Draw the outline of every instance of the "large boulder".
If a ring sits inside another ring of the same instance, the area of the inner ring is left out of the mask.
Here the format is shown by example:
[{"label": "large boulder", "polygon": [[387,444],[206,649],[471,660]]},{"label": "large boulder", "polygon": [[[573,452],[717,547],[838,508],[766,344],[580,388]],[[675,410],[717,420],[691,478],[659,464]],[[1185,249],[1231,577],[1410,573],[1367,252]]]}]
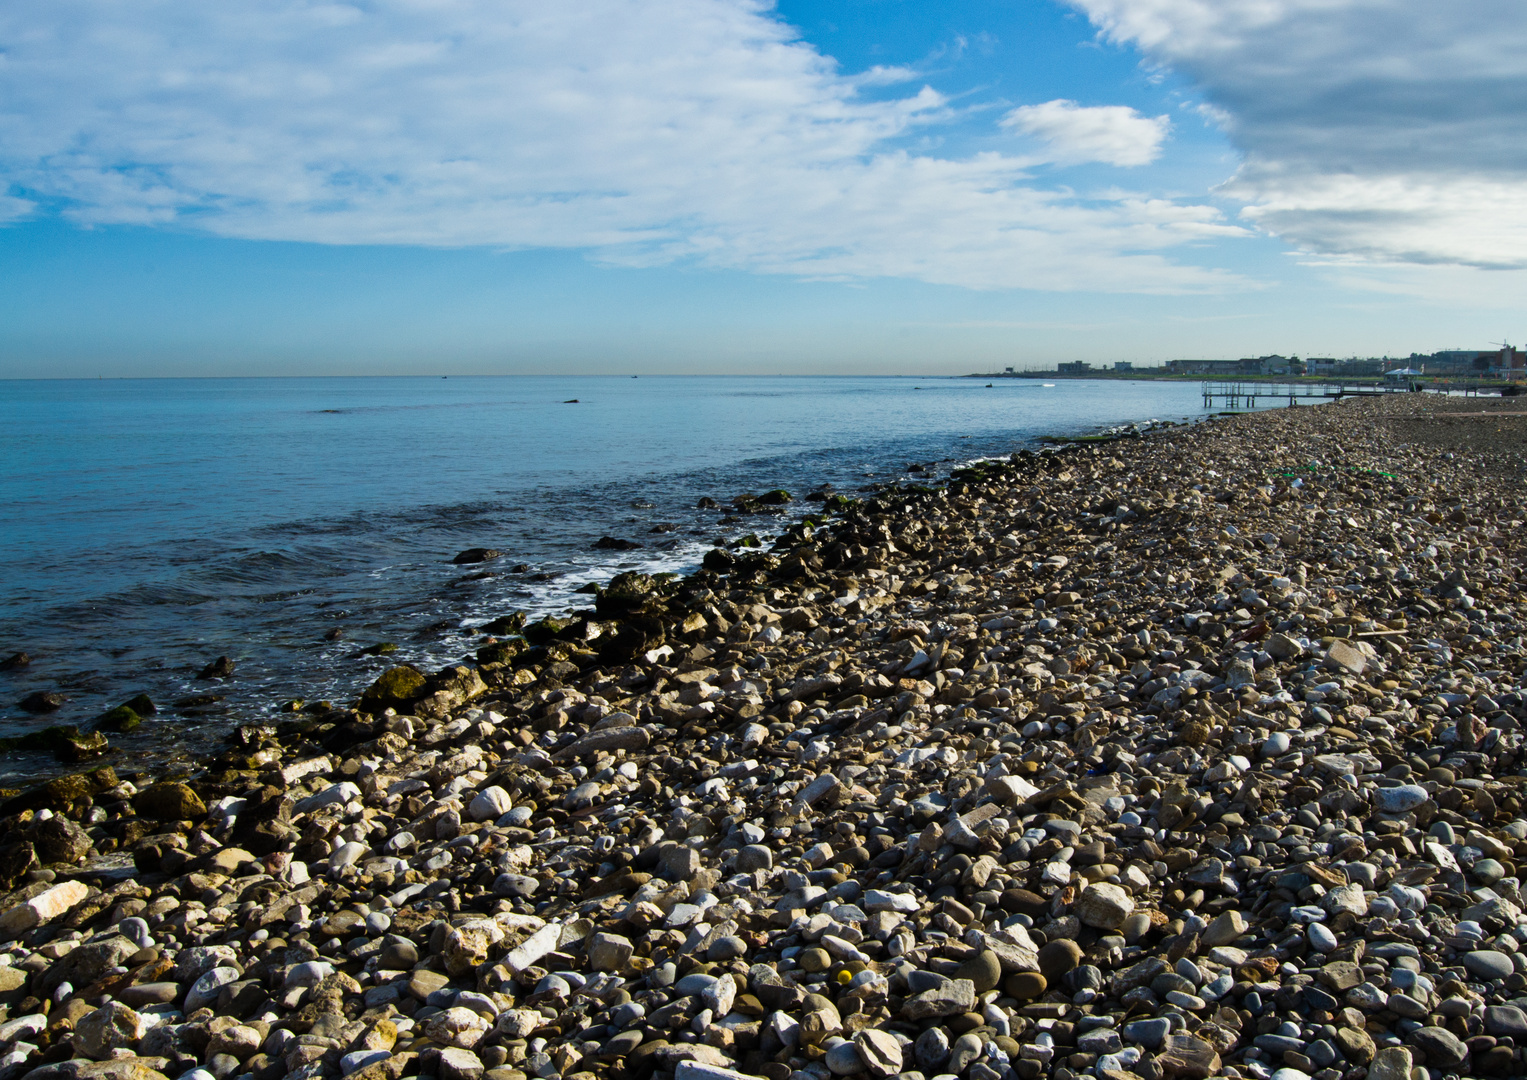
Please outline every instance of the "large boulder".
[{"label": "large boulder", "polygon": [[503,553],[497,549],[485,548],[471,548],[460,552],[452,559],[452,563],[458,565],[475,564],[493,560],[502,557]]},{"label": "large boulder", "polygon": [[133,801],[134,808],[140,816],[163,821],[186,820],[196,821],[206,816],[207,809],[202,799],[187,784],[176,782],[164,782],[152,785],[138,794]]},{"label": "large boulder", "polygon": [[385,671],[361,696],[359,707],[363,712],[379,713],[388,708],[404,709],[411,703],[424,695],[428,678],[420,671],[409,665],[399,665]]},{"label": "large boulder", "polygon": [[81,826],[66,817],[55,815],[45,820],[37,821],[26,830],[26,837],[31,843],[40,861],[44,863],[77,863],[88,855],[91,849],[91,839]]},{"label": "large boulder", "polygon": [[656,581],[651,575],[634,571],[617,574],[601,592],[596,601],[596,609],[602,615],[617,616],[642,607],[651,597],[656,586]]}]

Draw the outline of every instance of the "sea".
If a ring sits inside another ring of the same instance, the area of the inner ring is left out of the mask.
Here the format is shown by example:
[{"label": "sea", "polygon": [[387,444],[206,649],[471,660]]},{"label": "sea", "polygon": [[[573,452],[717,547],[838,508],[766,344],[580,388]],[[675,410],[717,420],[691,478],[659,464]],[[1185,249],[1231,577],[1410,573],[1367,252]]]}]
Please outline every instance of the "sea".
[{"label": "sea", "polygon": [[[271,720],[288,700],[348,702],[392,663],[438,668],[473,652],[472,627],[517,610],[536,616],[588,606],[579,588],[629,569],[685,572],[708,550],[752,532],[764,542],[817,505],[805,497],[824,485],[853,496],[885,484],[934,480],[963,462],[1037,447],[1040,438],[1204,415],[1198,383],[911,377],[510,377],[0,380],[0,660],[25,651],[31,665],[0,673],[0,735],[18,735],[54,724],[82,725],[138,693],[160,707],[139,732],[112,738],[120,765],[203,752],[238,724]],[[43,753],[0,754],[0,784],[68,770]],[[733,498],[779,489],[795,496],[782,517],[728,513]],[[44,715],[22,711],[18,702],[37,691],[59,694],[63,707]],[[496,548],[503,556],[474,566],[452,563],[459,551]],[[197,677],[221,655],[235,664],[228,678]],[[639,545],[623,551],[596,546],[606,537]]]}]

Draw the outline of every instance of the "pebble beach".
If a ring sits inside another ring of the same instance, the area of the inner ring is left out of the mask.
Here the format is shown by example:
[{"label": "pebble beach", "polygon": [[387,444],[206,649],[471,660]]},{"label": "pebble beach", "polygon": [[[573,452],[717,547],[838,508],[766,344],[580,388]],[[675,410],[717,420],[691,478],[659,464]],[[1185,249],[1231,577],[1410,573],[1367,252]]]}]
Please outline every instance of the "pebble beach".
[{"label": "pebble beach", "polygon": [[510,613],[484,625],[474,657],[438,672],[392,668],[350,708],[239,729],[188,773],[83,771],[9,794],[0,817],[0,1080],[402,1080],[832,1080],[1205,1080],[1429,1080],[1527,1073],[1527,927],[1519,868],[1527,858],[1526,607],[1519,585],[1527,411],[1512,400],[1408,394],[1205,420],[975,464],[937,485],[829,500],[767,547],[718,549],[688,578],[620,574],[584,610],[526,625]]}]

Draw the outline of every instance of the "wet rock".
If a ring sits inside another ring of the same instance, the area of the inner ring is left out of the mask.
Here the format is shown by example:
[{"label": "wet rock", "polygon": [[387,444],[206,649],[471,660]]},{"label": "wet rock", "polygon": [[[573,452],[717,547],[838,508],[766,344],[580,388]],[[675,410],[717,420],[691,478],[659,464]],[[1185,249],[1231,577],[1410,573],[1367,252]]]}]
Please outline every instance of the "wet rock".
[{"label": "wet rock", "polygon": [[410,665],[400,665],[389,669],[376,679],[362,695],[357,706],[363,712],[379,713],[389,708],[405,709],[413,702],[423,696],[427,686],[427,680],[423,673]]},{"label": "wet rock", "polygon": [[47,691],[36,691],[22,698],[17,704],[21,710],[34,714],[43,714],[58,711],[67,703],[67,699],[55,692]]},{"label": "wet rock", "polygon": [[221,656],[205,666],[199,673],[196,678],[206,680],[230,678],[235,672],[235,663],[227,656]]},{"label": "wet rock", "polygon": [[475,564],[493,560],[502,557],[504,553],[496,549],[488,548],[470,548],[460,552],[452,558],[451,563],[458,565]]},{"label": "wet rock", "polygon": [[207,810],[205,802],[185,783],[166,782],[148,786],[133,799],[133,806],[141,816],[165,821],[182,820],[196,821],[206,816]]},{"label": "wet rock", "polygon": [[60,816],[54,816],[45,820],[35,822],[27,831],[25,835],[42,863],[75,863],[88,856],[92,846],[90,838],[83,828],[68,818]]}]

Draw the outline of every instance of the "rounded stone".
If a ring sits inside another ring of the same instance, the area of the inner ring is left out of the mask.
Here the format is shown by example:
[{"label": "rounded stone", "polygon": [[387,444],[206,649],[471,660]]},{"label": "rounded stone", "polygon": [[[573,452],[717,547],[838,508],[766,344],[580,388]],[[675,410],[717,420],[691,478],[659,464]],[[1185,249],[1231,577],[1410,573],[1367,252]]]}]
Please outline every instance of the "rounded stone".
[{"label": "rounded stone", "polygon": [[508,792],[500,786],[494,785],[484,790],[475,797],[468,806],[468,814],[474,822],[497,820],[512,809],[512,799]]},{"label": "rounded stone", "polygon": [[711,944],[707,952],[707,959],[712,962],[725,962],[745,956],[747,952],[747,943],[741,938],[734,935],[728,935],[719,938]]},{"label": "rounded stone", "polygon": [[824,1061],[833,1074],[843,1076],[852,1075],[865,1071],[865,1064],[856,1046],[851,1042],[844,1041],[828,1049],[824,1057]]},{"label": "rounded stone", "polygon": [[1275,732],[1264,741],[1261,748],[1261,755],[1271,757],[1280,756],[1288,751],[1291,745],[1291,737],[1285,732]]},{"label": "rounded stone", "polygon": [[1471,875],[1484,886],[1491,886],[1502,880],[1506,875],[1506,869],[1499,861],[1491,858],[1484,858],[1476,861],[1471,869]]},{"label": "rounded stone", "polygon": [[216,967],[199,977],[188,991],[184,1004],[184,1011],[188,1014],[202,1007],[215,1004],[222,987],[241,978],[239,970],[229,967]]},{"label": "rounded stone", "polygon": [[419,962],[418,950],[412,942],[404,940],[392,943],[383,948],[376,963],[379,969],[388,970],[410,970]]},{"label": "rounded stone", "polygon": [[1037,972],[1023,972],[1008,977],[1003,984],[1003,989],[1007,994],[1020,1001],[1026,1001],[1038,998],[1046,991],[1048,983],[1044,975]]},{"label": "rounded stone", "polygon": [[620,1058],[629,1054],[642,1044],[644,1034],[639,1028],[620,1032],[601,1045],[598,1055],[603,1058]]},{"label": "rounded stone", "polygon": [[1504,953],[1492,950],[1481,950],[1464,954],[1463,965],[1470,974],[1484,981],[1493,981],[1508,978],[1515,970],[1510,957]]},{"label": "rounded stone", "polygon": [[1408,784],[1392,787],[1375,789],[1373,797],[1375,807],[1380,811],[1386,813],[1403,813],[1415,809],[1431,799],[1430,793],[1421,785]]},{"label": "rounded stone", "polygon": [[1059,939],[1047,943],[1038,950],[1037,957],[1041,972],[1048,981],[1052,982],[1065,973],[1077,967],[1081,960],[1082,950],[1075,941],[1068,939]]},{"label": "rounded stone", "polygon": [[956,1075],[960,1075],[980,1058],[984,1050],[984,1041],[977,1035],[972,1032],[967,1032],[956,1039],[951,1047],[947,1070]]},{"label": "rounded stone", "polygon": [[1492,1005],[1485,1008],[1483,1021],[1486,1034],[1497,1037],[1510,1037],[1520,1045],[1522,1040],[1527,1040],[1527,1012],[1515,1005]]},{"label": "rounded stone", "polygon": [[798,967],[803,971],[810,974],[826,971],[831,965],[831,957],[825,949],[819,948],[809,948],[802,951],[796,958]]},{"label": "rounded stone", "polygon": [[1445,1069],[1460,1065],[1467,1059],[1469,1051],[1467,1046],[1447,1029],[1433,1026],[1425,1026],[1409,1034],[1409,1041],[1427,1053],[1427,1066],[1437,1066]]},{"label": "rounded stone", "polygon": [[977,994],[982,994],[996,988],[1001,980],[1001,966],[997,955],[992,950],[985,950],[961,964],[955,970],[953,978],[971,980]]},{"label": "rounded stone", "polygon": [[914,1057],[919,1067],[925,1074],[940,1073],[948,1061],[950,1054],[950,1041],[945,1031],[939,1027],[931,1027],[920,1034],[914,1044]]},{"label": "rounded stone", "polygon": [[1307,938],[1312,948],[1321,953],[1332,953],[1340,944],[1334,934],[1324,923],[1311,923],[1307,930]]}]

